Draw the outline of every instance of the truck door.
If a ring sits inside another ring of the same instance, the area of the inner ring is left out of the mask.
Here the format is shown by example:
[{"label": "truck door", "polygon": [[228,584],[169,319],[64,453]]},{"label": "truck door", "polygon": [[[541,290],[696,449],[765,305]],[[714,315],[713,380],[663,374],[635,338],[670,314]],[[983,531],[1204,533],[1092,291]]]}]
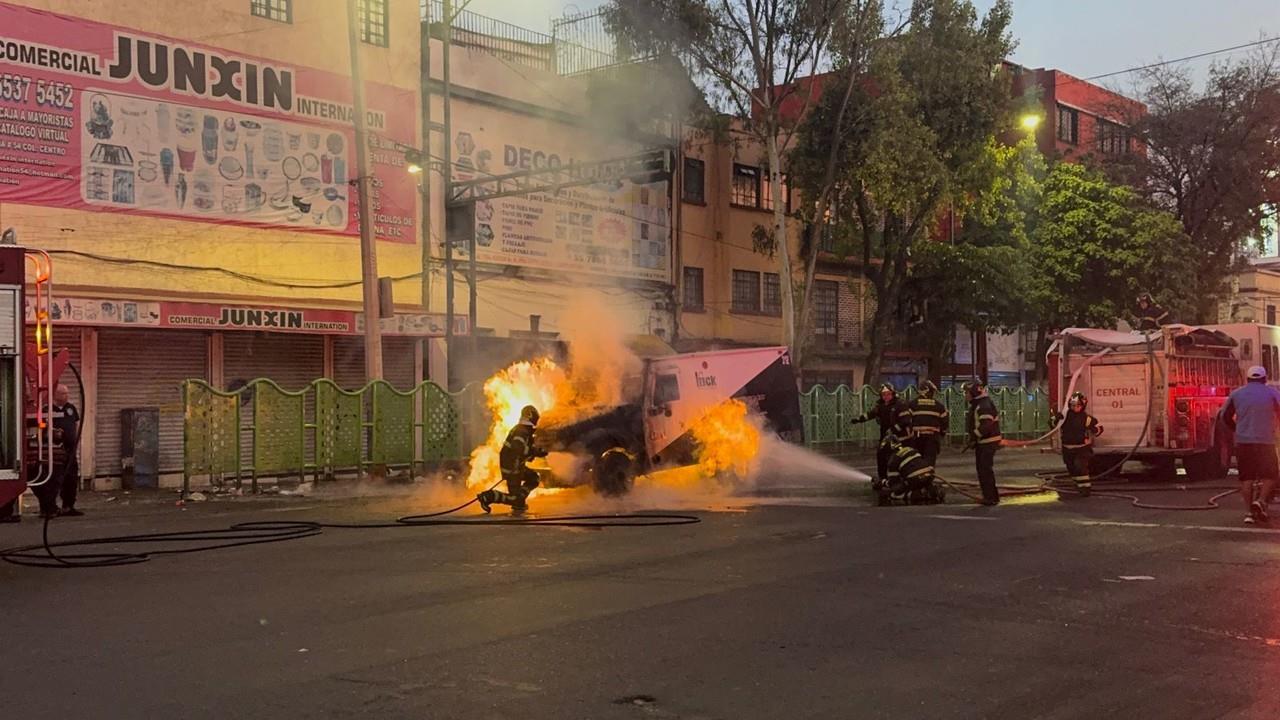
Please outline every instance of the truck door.
[{"label": "truck door", "polygon": [[[1146,423],[1150,398],[1150,378],[1147,361],[1134,363],[1095,365],[1089,367],[1089,410],[1105,428],[1105,432],[1095,442],[1095,448],[1127,450],[1136,444]],[[1144,446],[1149,445],[1157,420],[1154,407]]]}]

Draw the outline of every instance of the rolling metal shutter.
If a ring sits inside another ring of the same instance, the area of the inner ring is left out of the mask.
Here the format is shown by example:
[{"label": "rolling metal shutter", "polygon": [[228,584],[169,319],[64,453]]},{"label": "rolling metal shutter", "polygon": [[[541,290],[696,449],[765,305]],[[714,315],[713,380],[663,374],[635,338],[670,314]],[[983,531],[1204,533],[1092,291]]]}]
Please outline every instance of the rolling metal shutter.
[{"label": "rolling metal shutter", "polygon": [[126,408],[152,406],[159,408],[160,468],[161,473],[181,472],[183,467],[183,415],[181,383],[188,378],[207,379],[207,338],[204,333],[172,330],[142,330],[102,329],[99,336],[99,402],[96,439],[98,475],[121,475],[121,410]]},{"label": "rolling metal shutter", "polygon": [[[65,348],[68,352],[69,360],[74,367],[83,373],[83,367],[81,357],[81,327],[66,327],[59,325],[54,328],[52,347],[57,351]],[[71,403],[81,412],[82,418],[85,411],[84,399],[81,390],[80,385],[74,372],[68,367],[59,378],[59,383],[66,385],[69,391]],[[92,474],[92,469],[80,466],[80,475],[84,477]],[[91,441],[91,439],[82,437],[80,441],[83,449],[83,444]],[[80,449],[78,455],[82,454],[84,450]]]},{"label": "rolling metal shutter", "polygon": [[[398,390],[406,391],[412,388],[419,382],[414,360],[416,338],[408,337],[384,337],[383,342],[383,366],[385,379]],[[334,341],[334,380],[342,389],[357,390],[365,384],[363,337],[339,336]]]},{"label": "rolling metal shutter", "polygon": [[312,381],[323,376],[323,337],[318,335],[297,335],[248,332],[228,332],[224,334],[223,376],[228,386],[237,381],[243,382],[257,378],[269,378],[286,390],[293,391],[302,390]]}]

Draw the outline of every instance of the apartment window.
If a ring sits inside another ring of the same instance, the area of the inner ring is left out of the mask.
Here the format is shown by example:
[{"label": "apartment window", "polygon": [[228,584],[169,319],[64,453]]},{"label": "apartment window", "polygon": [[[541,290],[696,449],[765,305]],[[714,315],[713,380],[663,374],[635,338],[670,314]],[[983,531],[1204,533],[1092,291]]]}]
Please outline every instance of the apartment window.
[{"label": "apartment window", "polygon": [[684,162],[683,201],[696,204],[705,204],[705,164],[703,160],[685,157]]},{"label": "apartment window", "polygon": [[1129,138],[1127,129],[1122,125],[1104,120],[1099,118],[1097,122],[1098,126],[1098,140],[1100,152],[1104,154],[1123,154],[1129,151]]},{"label": "apartment window", "polygon": [[733,270],[732,281],[732,303],[731,307],[734,312],[761,313],[761,294],[760,273],[753,271]]},{"label": "apartment window", "polygon": [[251,11],[252,15],[284,23],[292,23],[291,0],[250,0]]},{"label": "apartment window", "polygon": [[382,47],[389,47],[387,0],[358,0],[357,5],[358,19],[360,30],[360,37],[363,42]]},{"label": "apartment window", "polygon": [[743,165],[733,164],[733,172],[731,194],[731,201],[734,205],[752,208],[759,208],[760,198],[760,172],[759,168]]},{"label": "apartment window", "polygon": [[780,275],[776,273],[764,273],[762,278],[763,282],[762,309],[764,314],[778,317],[782,316],[782,295],[780,283]]},{"label": "apartment window", "polygon": [[704,307],[704,288],[703,283],[704,273],[702,268],[685,266],[683,270],[683,308],[687,311],[702,311]]},{"label": "apartment window", "polygon": [[1059,105],[1057,113],[1057,139],[1061,141],[1077,145],[1079,137],[1079,112],[1076,110],[1067,106]]},{"label": "apartment window", "polygon": [[[769,178],[761,177],[761,202],[759,208],[767,210],[774,210],[774,204],[772,194],[772,184]],[[790,211],[789,192],[786,177],[782,176],[782,192],[784,200],[784,209]]]},{"label": "apartment window", "polygon": [[838,331],[839,309],[838,299],[839,293],[839,285],[838,281],[816,280],[813,290],[814,318],[814,330],[819,342],[824,344],[835,343]]},{"label": "apartment window", "polygon": [[1273,326],[1277,324],[1277,305],[1266,305],[1266,324]]}]

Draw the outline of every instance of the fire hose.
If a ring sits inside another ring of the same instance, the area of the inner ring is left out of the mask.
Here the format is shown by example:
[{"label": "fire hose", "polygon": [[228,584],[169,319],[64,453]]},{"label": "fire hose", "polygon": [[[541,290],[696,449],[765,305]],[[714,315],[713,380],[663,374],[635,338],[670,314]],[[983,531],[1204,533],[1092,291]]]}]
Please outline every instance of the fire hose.
[{"label": "fire hose", "polygon": [[[506,519],[469,519],[448,517],[476,503],[477,499],[473,498],[457,506],[436,512],[401,516],[390,522],[348,523],[305,520],[293,521],[261,521],[238,523],[227,527],[202,530],[122,535],[50,542],[49,529],[51,518],[44,518],[41,543],[0,550],[0,559],[12,564],[29,567],[70,569],[111,567],[143,563],[157,556],[190,554],[214,550],[291,541],[320,535],[326,530],[359,530],[422,527],[464,526],[477,527],[570,527],[585,528],[674,526],[701,523],[701,518],[691,515],[660,513],[634,513],[607,515],[565,515],[541,517],[517,517]],[[155,550],[57,553],[55,549],[133,546],[168,545]],[[79,383],[81,397],[85,397],[83,380],[77,368],[69,364]],[[78,451],[82,432],[77,432],[76,443],[71,452]],[[63,465],[63,481],[71,463]],[[493,490],[503,482],[501,478],[488,489]]]}]

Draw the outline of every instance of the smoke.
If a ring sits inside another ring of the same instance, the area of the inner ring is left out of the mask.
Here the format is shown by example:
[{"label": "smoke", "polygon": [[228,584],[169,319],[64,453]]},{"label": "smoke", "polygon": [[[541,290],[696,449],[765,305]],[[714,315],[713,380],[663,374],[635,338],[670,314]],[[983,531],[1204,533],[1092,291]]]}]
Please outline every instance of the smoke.
[{"label": "smoke", "polygon": [[[561,316],[557,324],[569,347],[567,386],[559,393],[567,401],[559,404],[566,409],[572,409],[579,417],[584,410],[605,406],[615,406],[633,398],[626,397],[628,389],[626,382],[629,378],[638,378],[643,368],[642,362],[627,346],[626,323],[601,302],[599,294],[581,292],[569,298],[568,308]],[[562,411],[553,414],[552,420],[564,420]]]}]

